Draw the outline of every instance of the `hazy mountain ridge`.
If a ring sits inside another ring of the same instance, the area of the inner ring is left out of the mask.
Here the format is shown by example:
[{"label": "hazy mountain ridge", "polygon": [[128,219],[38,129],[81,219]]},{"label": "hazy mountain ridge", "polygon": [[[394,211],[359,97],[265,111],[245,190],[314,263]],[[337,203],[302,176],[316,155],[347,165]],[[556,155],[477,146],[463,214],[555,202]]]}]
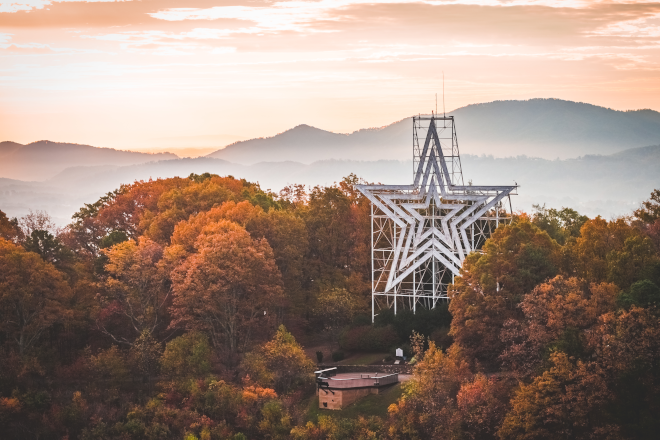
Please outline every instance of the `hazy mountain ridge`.
[{"label": "hazy mountain ridge", "polygon": [[495,134],[497,130],[503,130],[503,135],[508,135],[507,141],[514,145],[525,144],[557,148],[557,156],[542,155],[533,150],[525,153],[532,156],[553,158],[565,156],[560,153],[570,152],[574,146],[583,147],[584,151],[574,150],[573,157],[591,154],[609,154],[626,149],[657,144],[660,140],[660,112],[645,110],[619,111],[584,103],[551,99],[535,99],[526,101],[502,101],[466,106],[453,112],[457,120],[465,120],[459,127],[459,146],[462,138],[466,142],[484,141],[486,137]]},{"label": "hazy mountain ridge", "polygon": [[[364,129],[348,134],[335,133],[302,124],[272,137],[247,140],[233,144],[206,156],[227,160],[231,162],[249,165],[259,162],[266,161],[278,162],[291,160],[303,163],[310,163],[321,160],[333,159],[356,160],[370,160],[387,159],[402,160],[406,158],[402,152],[405,148],[406,143],[398,133],[392,133],[402,121],[381,129]],[[405,126],[410,131],[407,141],[407,145],[412,143],[411,127]],[[378,154],[374,156],[374,149],[378,149]]]},{"label": "hazy mountain ridge", "polygon": [[[349,134],[335,133],[302,124],[272,137],[253,139],[234,143],[206,156],[246,165],[264,161],[284,161],[291,160],[308,164],[316,161],[333,159],[348,160],[404,160],[408,158],[404,151],[409,152],[412,141],[412,126],[409,118],[381,128],[361,129]],[[406,137],[401,135],[407,131]]]},{"label": "hazy mountain ridge", "polygon": [[177,155],[170,153],[158,153],[154,154],[95,147],[87,145],[55,142],[43,140],[24,145],[13,142],[0,142],[0,176],[10,178],[25,180],[42,180],[47,179],[72,166],[90,166],[106,164],[123,166],[168,159],[178,159]]},{"label": "hazy mountain ridge", "polygon": [[[364,129],[348,134],[340,134],[301,125],[272,137],[239,142],[203,158],[181,160],[174,154],[149,154],[46,141],[23,145],[13,142],[0,142],[0,208],[12,216],[22,216],[30,209],[46,209],[64,225],[84,203],[94,202],[100,196],[119,187],[123,183],[207,172],[244,178],[261,184],[262,188],[278,191],[286,184],[329,185],[352,173],[370,182],[409,184],[413,173],[411,156],[412,120],[408,118],[384,127]],[[456,119],[465,183],[502,185],[516,182],[521,185],[520,194],[514,201],[514,209],[530,210],[532,203],[546,203],[552,207],[570,206],[590,215],[610,216],[627,214],[655,188],[660,188],[660,113],[651,110],[617,111],[587,104],[566,101],[537,99],[528,101],[500,101],[463,107],[452,112]],[[626,143],[642,142],[646,139],[655,139],[644,146],[624,149]],[[576,157],[571,159],[553,160],[568,150]],[[506,141],[489,142],[485,140],[502,138],[507,133]],[[479,152],[480,142],[489,147]],[[543,138],[555,143],[543,144]]]},{"label": "hazy mountain ridge", "polygon": [[[278,191],[287,184],[300,183],[307,185],[331,185],[352,172],[369,182],[392,184],[410,184],[413,177],[413,160],[402,161],[392,160],[366,161],[327,160],[306,164],[295,162],[262,162],[248,166],[212,158],[185,158],[125,166],[108,165],[70,167],[45,182],[27,182],[0,178],[0,208],[10,216],[22,216],[30,209],[45,209],[62,224],[69,223],[71,215],[86,203],[94,202],[102,195],[119,187],[122,183],[159,178],[163,178],[207,172],[244,178],[250,181],[259,182],[262,188]],[[551,207],[569,206],[591,216],[602,215],[606,217],[629,214],[656,188],[660,188],[660,174],[657,170],[660,159],[660,145],[628,150],[611,155],[588,156],[567,160],[551,160],[524,156],[501,158],[485,155],[462,155],[462,165],[465,183],[506,185],[515,182],[520,185],[519,194],[513,198],[513,209],[530,211],[532,204],[545,203]]]},{"label": "hazy mountain ridge", "polygon": [[3,141],[5,142],[0,142],[0,158],[3,158],[14,153],[19,149],[25,146],[24,145],[15,142],[7,141]]},{"label": "hazy mountain ridge", "polygon": [[[619,111],[584,103],[551,99],[534,99],[526,101],[498,101],[465,106],[447,114],[455,117],[459,149],[464,154],[490,154],[500,157],[524,155],[549,159],[560,158],[572,158],[592,154],[610,154],[627,149],[660,143],[660,112],[645,110]],[[271,137],[236,142],[207,156],[247,165],[262,161],[294,160],[305,163],[329,159],[360,160],[409,160],[412,142],[412,122],[410,117],[384,127],[359,130],[349,134],[334,133],[303,124]]]},{"label": "hazy mountain ridge", "polygon": [[[660,113],[652,110],[617,111],[589,104],[551,99],[534,99],[526,101],[497,101],[466,106],[448,113],[455,117],[459,147],[462,154],[488,154],[498,157],[508,157],[522,155],[550,159],[614,153],[627,149],[660,143]],[[409,160],[411,156],[412,132],[411,117],[383,127],[361,129],[348,134],[335,133],[303,124],[271,137],[253,139],[234,143],[207,156],[245,165],[267,162],[293,161],[308,164],[323,160]],[[145,153],[93,147],[88,145],[40,141],[25,145],[7,141],[0,143],[0,176],[24,180],[43,180],[54,176],[68,167],[106,165],[125,166],[179,157],[171,153]]]}]

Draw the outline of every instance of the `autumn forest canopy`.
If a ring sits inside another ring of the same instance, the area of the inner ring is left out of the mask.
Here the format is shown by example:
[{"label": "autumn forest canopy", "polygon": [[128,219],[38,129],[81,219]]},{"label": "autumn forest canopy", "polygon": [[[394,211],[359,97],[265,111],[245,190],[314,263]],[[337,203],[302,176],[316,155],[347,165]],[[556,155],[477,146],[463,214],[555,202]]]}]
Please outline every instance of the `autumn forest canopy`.
[{"label": "autumn forest canopy", "polygon": [[[291,185],[275,195],[246,180],[207,174],[127,184],[80,209],[66,228],[57,228],[43,211],[11,219],[0,210],[0,428],[4,439],[540,439],[654,439],[660,431],[660,225],[660,189],[626,218],[588,218],[569,208],[559,210],[536,206],[533,213],[517,213],[510,224],[499,226],[480,251],[468,255],[450,290],[451,302],[414,314],[381,312],[371,324],[370,205],[352,186],[360,180],[353,175],[330,187]],[[329,343],[334,361],[350,353],[387,353],[402,346],[414,365],[412,378],[402,385],[402,395],[382,413],[347,417],[327,411],[314,415],[307,411],[315,390],[313,371],[322,356],[312,358],[304,348]]]}]

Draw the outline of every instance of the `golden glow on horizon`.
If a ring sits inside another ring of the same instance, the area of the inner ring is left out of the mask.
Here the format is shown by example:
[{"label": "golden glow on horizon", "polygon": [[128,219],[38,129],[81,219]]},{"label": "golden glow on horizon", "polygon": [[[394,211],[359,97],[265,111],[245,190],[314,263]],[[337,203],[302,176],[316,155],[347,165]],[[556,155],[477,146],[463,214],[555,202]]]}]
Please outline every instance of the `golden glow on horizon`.
[{"label": "golden glow on horizon", "polygon": [[587,102],[617,109],[660,108],[660,2],[540,0],[388,0],[244,1],[189,0],[97,1],[0,0],[0,139],[27,143],[40,139],[85,143],[106,147],[148,150],[220,147],[240,139],[272,135],[302,123],[337,132],[384,125],[434,107],[434,93],[441,91],[441,70],[446,72],[447,109],[493,100],[550,97]]}]

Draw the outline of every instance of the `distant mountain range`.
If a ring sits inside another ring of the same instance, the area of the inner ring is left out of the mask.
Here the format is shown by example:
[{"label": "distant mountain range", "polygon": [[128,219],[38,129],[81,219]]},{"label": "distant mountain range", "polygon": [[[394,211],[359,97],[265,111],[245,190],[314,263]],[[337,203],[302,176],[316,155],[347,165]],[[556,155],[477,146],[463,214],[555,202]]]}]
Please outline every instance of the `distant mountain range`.
[{"label": "distant mountain range", "polygon": [[[278,191],[287,184],[300,183],[307,185],[330,185],[353,172],[367,181],[394,184],[409,184],[412,179],[413,166],[411,160],[350,161],[328,160],[305,164],[298,162],[263,162],[251,165],[241,165],[214,158],[167,160],[128,166],[105,165],[71,167],[45,182],[28,182],[0,178],[0,208],[10,216],[22,216],[30,209],[46,209],[62,226],[70,221],[71,216],[85,203],[94,202],[102,195],[126,183],[153,178],[162,178],[207,172],[244,178],[261,184],[262,188]],[[465,181],[472,180],[474,184],[510,184],[515,180],[520,186],[518,195],[512,198],[514,210],[530,211],[533,204],[545,204],[549,207],[571,207],[589,216],[602,215],[607,218],[630,214],[642,200],[647,199],[654,188],[660,188],[660,174],[657,169],[660,162],[660,145],[628,150],[607,156],[587,156],[575,159],[553,160],[525,157],[496,158],[489,156],[463,155],[462,162]]]},{"label": "distant mountain range", "polygon": [[172,159],[178,159],[177,155],[169,153],[152,154],[95,147],[91,146],[67,143],[61,143],[44,140],[25,145],[13,142],[0,142],[0,177],[25,180],[44,180],[52,177],[69,167],[76,166],[112,165],[122,166],[138,164],[153,161]]},{"label": "distant mountain range", "polygon": [[[523,155],[548,159],[577,157],[593,154],[607,155],[631,148],[660,144],[660,113],[652,110],[617,111],[588,104],[552,99],[533,99],[526,101],[499,101],[465,106],[449,113],[455,117],[459,147],[462,154],[485,155],[504,157]],[[412,148],[412,122],[410,117],[384,127],[363,129],[349,134],[334,133],[303,124],[271,137],[236,142],[207,156],[243,165],[250,165],[261,162],[278,162],[291,161],[307,164],[323,160],[410,160]],[[124,166],[177,158],[177,154],[167,153],[153,154],[67,143],[40,141],[24,145],[9,141],[0,143],[0,177],[24,180],[45,180],[72,166],[86,166],[109,165]]]},{"label": "distant mountain range", "polygon": [[[573,158],[590,154],[610,154],[627,149],[660,143],[660,113],[652,110],[618,111],[588,104],[554,99],[534,99],[525,101],[498,101],[462,107],[447,114],[455,117],[459,147],[462,154],[491,155],[498,157],[524,155],[549,159],[562,158]],[[330,159],[353,160],[411,160],[412,142],[412,120],[408,118],[381,128],[364,129],[348,134],[334,133],[302,124],[275,136],[236,142],[207,156],[247,165],[267,161],[294,161],[306,163]]]},{"label": "distant mountain range", "polygon": [[[12,216],[22,216],[30,209],[45,209],[63,225],[85,203],[93,202],[105,193],[136,180],[187,175],[206,172],[239,177],[260,183],[263,188],[278,191],[286,184],[329,185],[352,172],[370,182],[408,184],[412,177],[412,123],[409,118],[384,127],[360,130],[350,134],[338,134],[303,125],[272,137],[235,143],[206,157],[194,159],[181,159],[170,153],[148,154],[82,145],[41,141],[25,145],[9,142],[0,142],[0,209]],[[660,113],[650,110],[621,112],[591,105],[566,101],[534,99],[527,101],[500,101],[463,107],[452,112],[456,119],[458,140],[462,156],[464,179],[479,184],[511,184],[514,180],[521,186],[513,208],[529,211],[533,203],[546,203],[552,207],[570,206],[588,215],[610,216],[628,214],[660,184]]]}]

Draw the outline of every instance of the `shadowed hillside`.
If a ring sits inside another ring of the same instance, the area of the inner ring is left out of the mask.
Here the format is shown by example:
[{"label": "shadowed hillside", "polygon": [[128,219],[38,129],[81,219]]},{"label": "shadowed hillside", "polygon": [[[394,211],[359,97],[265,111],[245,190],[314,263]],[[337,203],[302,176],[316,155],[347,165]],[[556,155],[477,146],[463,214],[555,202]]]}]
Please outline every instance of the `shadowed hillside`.
[{"label": "shadowed hillside", "polygon": [[660,144],[660,113],[652,110],[618,111],[589,104],[552,99],[534,99],[526,101],[498,101],[467,106],[451,112],[457,120],[459,144],[466,153],[502,155],[503,150],[508,155],[522,154],[552,159],[574,157],[592,154],[609,154],[632,148]]},{"label": "shadowed hillside", "polygon": [[298,162],[309,163],[320,160],[334,159],[357,160],[369,160],[388,159],[403,160],[408,159],[407,154],[412,141],[412,127],[409,118],[383,128],[375,129],[364,129],[348,134],[333,133],[303,124],[272,137],[255,139],[237,142],[208,155],[208,157],[218,158],[247,165],[265,161],[274,162],[294,160]]},{"label": "shadowed hillside", "polygon": [[[588,104],[552,99],[534,99],[526,101],[501,101],[465,106],[448,114],[455,116],[459,146],[463,154],[486,154],[500,157],[524,155],[549,159],[570,158],[592,154],[610,154],[627,149],[660,143],[660,113],[652,110],[617,111]],[[272,137],[236,142],[207,156],[242,164],[251,164],[264,161],[283,161],[292,160],[305,163],[329,159],[358,160],[410,160],[412,140],[412,121],[408,118],[382,128],[364,129],[348,134],[338,134],[305,125],[301,125]]]},{"label": "shadowed hillside", "polygon": [[67,143],[61,143],[44,140],[24,145],[13,142],[0,142],[0,176],[7,178],[26,180],[43,180],[54,176],[66,168],[74,166],[115,165],[123,166],[148,162],[156,160],[173,159],[179,157],[170,153],[151,154],[119,150]]}]

